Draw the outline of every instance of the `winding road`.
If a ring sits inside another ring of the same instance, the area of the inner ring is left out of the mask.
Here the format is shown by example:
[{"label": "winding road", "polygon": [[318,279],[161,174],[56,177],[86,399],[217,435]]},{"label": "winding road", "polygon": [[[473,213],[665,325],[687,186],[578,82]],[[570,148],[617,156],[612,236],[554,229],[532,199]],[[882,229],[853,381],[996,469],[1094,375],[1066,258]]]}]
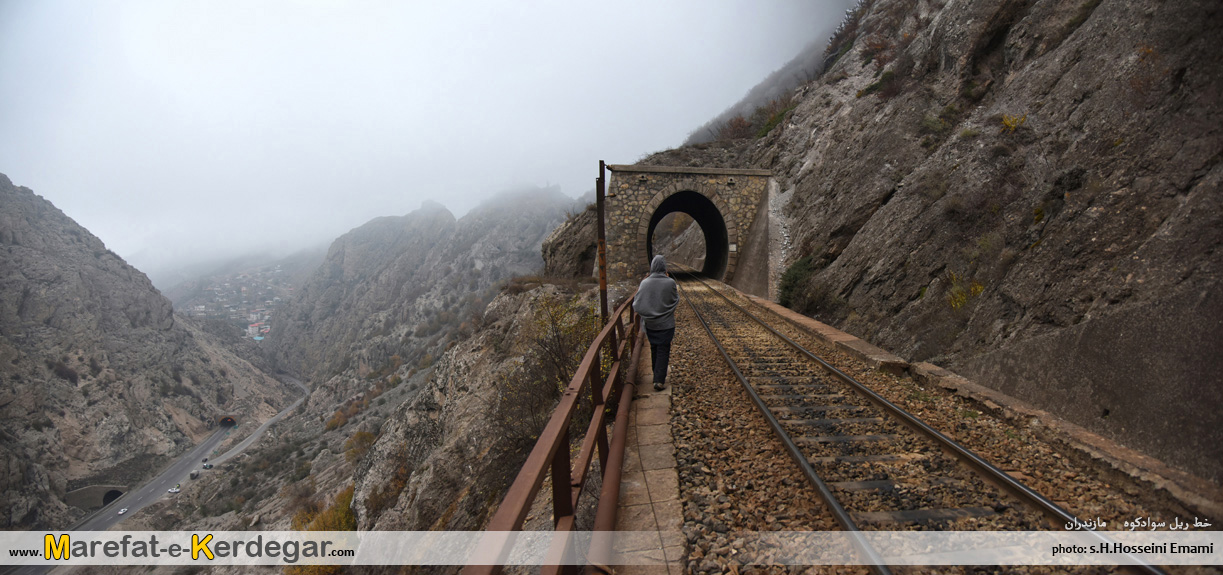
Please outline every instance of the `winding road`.
[{"label": "winding road", "polygon": [[[169,488],[188,480],[191,470],[201,470],[203,457],[208,457],[236,427],[228,427],[220,429],[176,460],[160,474],[140,487],[130,491],[70,528],[69,531],[102,531],[111,528],[141,509],[166,496]],[[220,456],[209,459],[213,464],[220,464],[236,456],[253,443],[273,424],[286,416],[299,406],[309,395],[309,389],[300,381],[286,374],[276,374],[278,379],[295,385],[303,391],[302,396],[263,424],[248,437]],[[60,566],[19,566],[0,570],[8,575],[39,575],[47,573]],[[124,508],[128,511],[123,515],[118,515],[117,511]]]},{"label": "winding road", "polygon": [[[209,457],[213,452],[236,427],[220,428],[205,440],[177,459],[160,474],[140,487],[130,491],[72,528],[72,530],[89,531],[105,530],[121,522],[132,514],[166,496],[169,489],[188,480],[191,471],[202,470],[203,458]],[[297,379],[281,373],[277,378],[295,385],[303,391],[303,396],[265,422],[245,439],[220,456],[208,459],[213,465],[218,465],[236,456],[260,438],[269,427],[286,416],[299,406],[308,396],[309,390]],[[117,511],[124,508],[128,510],[124,515],[118,515]]]}]

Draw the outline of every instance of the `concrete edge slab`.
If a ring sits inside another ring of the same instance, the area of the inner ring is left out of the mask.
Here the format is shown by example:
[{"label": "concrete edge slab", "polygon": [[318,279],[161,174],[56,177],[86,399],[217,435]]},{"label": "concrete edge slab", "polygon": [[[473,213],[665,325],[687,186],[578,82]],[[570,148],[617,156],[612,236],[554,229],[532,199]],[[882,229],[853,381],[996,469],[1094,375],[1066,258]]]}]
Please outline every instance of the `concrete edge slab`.
[{"label": "concrete edge slab", "polygon": [[1122,445],[1020,400],[976,383],[937,365],[921,362],[910,367],[915,380],[925,385],[942,387],[972,401],[994,415],[1021,426],[1030,426],[1033,420],[1054,432],[1068,446],[1133,478],[1151,483],[1154,487],[1165,489],[1174,498],[1186,506],[1196,508],[1213,517],[1223,516],[1223,491],[1206,480],[1168,466],[1159,460]]}]

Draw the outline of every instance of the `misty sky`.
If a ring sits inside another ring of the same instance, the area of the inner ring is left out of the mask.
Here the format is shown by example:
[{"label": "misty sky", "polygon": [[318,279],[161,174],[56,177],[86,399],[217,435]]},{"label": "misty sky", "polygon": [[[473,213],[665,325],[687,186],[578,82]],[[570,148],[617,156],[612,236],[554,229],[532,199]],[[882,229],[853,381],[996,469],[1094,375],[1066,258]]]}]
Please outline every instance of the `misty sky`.
[{"label": "misty sky", "polygon": [[598,160],[628,164],[651,152],[672,147],[813,41],[840,18],[849,0],[573,2],[124,1],[0,0],[0,172],[48,199],[139,268],[266,250],[285,252],[329,240],[375,216],[407,214],[427,198],[441,202],[459,216],[491,193],[525,185],[557,184],[571,197],[592,189]]}]

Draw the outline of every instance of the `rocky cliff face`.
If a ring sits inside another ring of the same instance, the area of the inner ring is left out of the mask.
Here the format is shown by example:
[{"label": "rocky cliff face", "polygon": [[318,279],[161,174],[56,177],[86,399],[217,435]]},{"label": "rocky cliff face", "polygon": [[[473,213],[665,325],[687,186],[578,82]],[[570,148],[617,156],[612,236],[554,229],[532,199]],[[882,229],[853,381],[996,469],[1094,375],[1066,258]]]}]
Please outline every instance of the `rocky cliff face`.
[{"label": "rocky cliff face", "polygon": [[[445,354],[422,390],[411,401],[403,403],[382,428],[380,436],[356,474],[355,507],[361,528],[381,530],[481,530],[515,475],[530,446],[505,444],[516,433],[506,416],[523,417],[534,416],[542,423],[550,413],[552,398],[543,401],[537,414],[507,413],[503,405],[506,381],[525,360],[543,308],[573,297],[559,292],[552,286],[541,286],[523,294],[502,293],[486,307],[483,327]],[[392,480],[399,474],[405,479],[392,494],[387,490],[388,478]],[[582,305],[593,315],[595,303],[589,292]],[[583,351],[588,341],[579,346]]]},{"label": "rocky cliff face", "polygon": [[568,278],[588,278],[597,275],[597,212],[593,204],[573,215],[554,229],[542,243],[541,251],[545,262],[544,273],[547,277]]},{"label": "rocky cliff face", "polygon": [[791,236],[785,263],[791,265],[789,290],[781,295],[793,306],[914,360],[933,360],[1157,457],[1217,481],[1223,478],[1223,455],[1217,442],[1223,391],[1210,383],[1223,366],[1223,305],[1219,248],[1223,240],[1223,134],[1223,63],[1215,55],[1223,33],[1223,12],[1216,1],[1164,2],[1009,0],[949,1],[879,0],[863,3],[835,40],[824,76],[796,91],[792,110],[762,138],[683,148],[645,159],[644,164],[771,168],[778,185]]},{"label": "rocky cliff face", "polygon": [[142,274],[106,248],[101,241],[42,198],[0,176],[0,344],[0,415],[5,423],[0,444],[0,489],[3,506],[0,527],[29,529],[65,526],[84,511],[65,506],[62,496],[71,489],[95,483],[127,484],[145,479],[163,463],[209,433],[220,413],[249,418],[273,412],[292,392],[225,350],[199,329],[176,320],[171,305]]}]

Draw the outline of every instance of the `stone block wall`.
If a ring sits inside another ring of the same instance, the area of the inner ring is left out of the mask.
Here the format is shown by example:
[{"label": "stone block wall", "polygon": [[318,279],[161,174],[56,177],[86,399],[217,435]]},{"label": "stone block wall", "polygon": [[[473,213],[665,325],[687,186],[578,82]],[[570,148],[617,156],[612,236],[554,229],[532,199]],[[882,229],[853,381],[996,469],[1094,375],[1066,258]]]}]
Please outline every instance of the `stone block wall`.
[{"label": "stone block wall", "polygon": [[729,251],[724,281],[733,279],[739,253],[746,247],[742,244],[757,214],[760,202],[767,201],[766,191],[770,175],[768,170],[756,170],[613,165],[608,167],[612,171],[607,188],[606,207],[607,216],[606,227],[608,270],[609,282],[640,279],[649,269],[648,239],[649,223],[661,204],[673,195],[682,192],[696,192],[712,202],[725,222]]}]

